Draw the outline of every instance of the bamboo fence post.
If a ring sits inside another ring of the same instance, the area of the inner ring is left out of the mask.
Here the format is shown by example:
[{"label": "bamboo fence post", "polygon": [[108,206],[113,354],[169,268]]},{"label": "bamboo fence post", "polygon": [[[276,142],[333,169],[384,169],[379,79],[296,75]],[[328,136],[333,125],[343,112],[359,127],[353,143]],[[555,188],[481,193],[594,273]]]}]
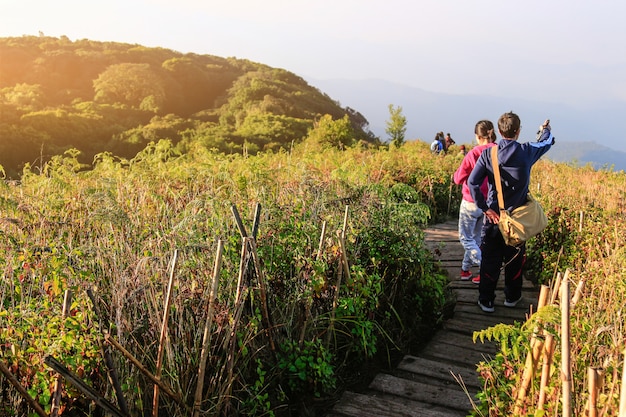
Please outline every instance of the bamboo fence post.
[{"label": "bamboo fence post", "polygon": [[273,328],[269,313],[267,301],[267,293],[265,283],[265,278],[261,268],[260,262],[258,256],[256,244],[254,238],[249,239],[249,244],[251,248],[251,253],[256,272],[259,285],[261,302],[261,309],[263,317],[265,321],[266,331],[272,352],[275,352],[275,346],[273,336]]},{"label": "bamboo fence post", "polygon": [[581,278],[576,288],[573,296],[571,302],[572,307],[575,306],[582,296],[583,291],[585,283],[584,278]]},{"label": "bamboo fence post", "polygon": [[602,380],[603,370],[598,368],[588,367],[588,389],[589,393],[588,406],[588,417],[598,417],[597,403],[599,390],[601,389],[602,384]]},{"label": "bamboo fence post", "polygon": [[248,247],[246,239],[244,236],[241,253],[239,272],[237,286],[236,290],[235,303],[239,302],[241,298],[241,293],[244,286],[244,279],[247,268],[247,263]]},{"label": "bamboo fence post", "polygon": [[205,323],[202,348],[199,368],[197,385],[195,394],[193,412],[193,416],[197,417],[201,406],[204,380],[207,359],[210,351],[210,345],[211,335],[210,331],[213,320],[213,312],[215,300],[217,296],[217,291],[221,266],[224,243],[222,239],[218,240],[217,252],[215,261],[207,311],[207,318]]},{"label": "bamboo fence post", "polygon": [[258,202],[255,208],[255,211],[253,223],[252,237],[256,240],[257,238],[259,225],[260,221],[260,218],[261,206]]},{"label": "bamboo fence post", "polygon": [[[168,286],[165,301],[163,317],[158,349],[155,376],[160,379],[161,377],[164,346],[167,337],[169,313],[171,302],[171,297],[173,286],[175,268],[178,254],[178,250],[175,248],[171,263]],[[153,406],[153,417],[158,417],[159,399],[159,384],[154,385]]]},{"label": "bamboo fence post", "polygon": [[237,293],[235,300],[232,326],[230,333],[224,342],[224,345],[227,351],[227,356],[225,365],[227,373],[227,382],[219,397],[223,398],[225,403],[224,406],[226,415],[229,411],[231,392],[234,369],[234,358],[236,346],[236,340],[238,324],[243,313],[244,305],[248,292],[248,286],[243,282],[247,269],[248,243],[249,238],[244,235],[242,245],[239,276],[238,280]]},{"label": "bamboo fence post", "polygon": [[555,344],[554,336],[549,333],[546,336],[544,344],[543,361],[542,371],[540,385],[539,397],[537,407],[538,410],[542,410],[545,403],[546,397],[546,390],[549,382],[553,360]]},{"label": "bamboo fence post", "polygon": [[547,305],[548,305],[548,301],[550,296],[550,290],[549,286],[543,285],[542,285],[540,289],[540,292],[538,300],[537,309],[538,310],[543,307]]},{"label": "bamboo fence post", "polygon": [[581,209],[579,217],[579,232],[582,232],[583,228],[583,225],[584,213]]},{"label": "bamboo fence post", "polygon": [[345,250],[345,236],[347,225],[348,211],[349,207],[346,205],[344,214],[344,218],[342,230],[337,232],[341,250],[342,266],[339,271],[338,276],[335,293],[333,299],[331,314],[326,343],[326,348],[329,345],[334,327],[335,316],[343,273],[346,273],[346,279],[349,279],[349,268],[347,264],[347,258]]},{"label": "bamboo fence post", "polygon": [[562,355],[561,370],[562,392],[562,417],[571,417],[571,400],[572,396],[571,379],[570,341],[570,293],[568,280],[564,278],[561,287],[561,345]]},{"label": "bamboo fence post", "polygon": [[347,225],[348,217],[348,206],[346,206],[345,209],[343,224],[340,237],[340,242],[343,264],[346,280],[349,280],[350,276],[349,266],[348,262],[347,253],[345,245],[345,241]]},{"label": "bamboo fence post", "polygon": [[[57,417],[60,409],[60,404],[62,393],[61,375],[56,375],[55,380],[51,404],[50,417]],[[63,322],[66,318],[71,304],[72,294],[71,290],[66,290],[64,294],[64,298],[61,317]],[[62,332],[64,333],[64,329]]]},{"label": "bamboo fence post", "polygon": [[[105,343],[101,343],[101,351],[107,370],[108,378],[114,389],[120,411],[128,416],[129,412],[128,407],[124,397],[123,392],[117,371],[116,370],[112,356],[109,350],[105,345]],[[93,309],[95,314],[98,319],[98,325],[101,332],[104,333],[102,323],[102,317],[95,297],[91,288],[87,288],[86,292],[92,303]]]},{"label": "bamboo fence post", "polygon": [[[308,325],[311,315],[312,299],[312,295],[310,295],[306,301],[305,310],[305,316],[300,334],[299,341],[299,346],[302,348]],[[320,238],[317,251],[314,259],[319,260],[323,254],[324,242],[325,239],[327,222],[323,221],[322,225],[322,229],[320,234]],[[310,278],[306,284],[310,286],[311,282]]]},{"label": "bamboo fence post", "polygon": [[32,398],[28,392],[20,383],[15,376],[11,373],[9,369],[2,359],[0,361],[0,371],[14,387],[19,393],[26,401],[31,408],[41,417],[48,417],[48,415],[39,404],[39,403]]},{"label": "bamboo fence post", "polygon": [[622,369],[622,386],[620,390],[619,401],[619,417],[626,417],[626,349],[624,349]]},{"label": "bamboo fence post", "polygon": [[538,338],[533,338],[531,341],[531,347],[526,359],[526,361],[522,376],[521,385],[517,393],[515,402],[514,415],[521,415],[521,411],[527,397],[528,391],[537,367],[539,358],[543,349],[544,342]]},{"label": "bamboo fence post", "polygon": [[550,305],[554,304],[558,299],[559,297],[559,293],[561,289],[562,276],[560,272],[558,272],[555,280],[553,284],[552,292],[550,300]]},{"label": "bamboo fence post", "polygon": [[322,225],[322,229],[320,234],[320,238],[319,242],[318,249],[315,259],[318,260],[321,258],[323,251],[327,222],[323,221]]},{"label": "bamboo fence post", "polygon": [[[537,337],[542,330],[540,324],[534,329],[529,346],[529,351],[527,355],[524,369],[522,375],[520,387],[516,394],[516,397],[514,411],[516,415],[520,413],[527,396],[528,391],[537,367],[540,356],[543,349],[543,341]],[[549,296],[549,286],[542,285],[539,296],[537,310],[545,306]]]}]

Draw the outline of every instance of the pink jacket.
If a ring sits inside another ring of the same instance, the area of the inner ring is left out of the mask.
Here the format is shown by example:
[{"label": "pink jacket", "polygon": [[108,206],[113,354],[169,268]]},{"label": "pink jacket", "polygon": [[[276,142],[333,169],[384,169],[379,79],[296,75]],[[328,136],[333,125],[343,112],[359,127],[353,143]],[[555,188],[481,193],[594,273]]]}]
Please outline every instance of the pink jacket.
[{"label": "pink jacket", "polygon": [[[489,144],[476,146],[469,152],[465,156],[461,164],[454,174],[453,179],[456,184],[463,184],[462,191],[463,199],[470,202],[474,202],[471,196],[469,188],[467,184],[467,180],[476,164],[476,161],[484,150],[497,145],[494,143],[487,143]],[[488,182],[486,177],[485,180],[481,186],[481,191],[486,198],[488,191]]]}]

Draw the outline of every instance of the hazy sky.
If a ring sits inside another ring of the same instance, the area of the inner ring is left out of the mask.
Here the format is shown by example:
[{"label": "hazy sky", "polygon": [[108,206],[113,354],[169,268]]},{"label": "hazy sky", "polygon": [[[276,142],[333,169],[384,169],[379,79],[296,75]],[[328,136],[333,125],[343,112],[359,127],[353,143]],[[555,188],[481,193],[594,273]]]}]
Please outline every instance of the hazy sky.
[{"label": "hazy sky", "polygon": [[537,0],[515,1],[489,0],[199,0],[106,0],[0,0],[0,37],[28,35],[66,36],[73,40],[85,38],[100,41],[112,41],[164,47],[178,51],[248,59],[293,72],[307,79],[382,79],[441,93],[510,96],[560,102],[582,107],[594,102],[626,101],[626,0]]}]

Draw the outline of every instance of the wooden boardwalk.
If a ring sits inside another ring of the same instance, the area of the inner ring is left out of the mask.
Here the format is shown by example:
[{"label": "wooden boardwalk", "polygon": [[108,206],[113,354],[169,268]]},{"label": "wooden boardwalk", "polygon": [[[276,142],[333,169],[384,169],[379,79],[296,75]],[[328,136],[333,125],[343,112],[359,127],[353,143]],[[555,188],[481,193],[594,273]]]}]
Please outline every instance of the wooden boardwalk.
[{"label": "wooden boardwalk", "polygon": [[[426,347],[412,355],[406,355],[395,368],[378,374],[364,392],[345,392],[326,417],[376,417],[425,416],[434,417],[467,416],[472,408],[470,397],[474,398],[480,387],[476,367],[477,363],[497,352],[494,342],[474,343],[472,339],[473,333],[499,323],[511,323],[525,320],[531,304],[535,311],[539,292],[528,282],[524,282],[523,299],[514,309],[503,307],[504,296],[502,290],[504,278],[499,279],[499,288],[496,294],[496,313],[485,313],[477,306],[478,286],[470,281],[460,281],[459,276],[463,250],[458,240],[457,221],[453,220],[426,229],[426,244],[432,250],[436,260],[448,273],[450,286],[457,294],[457,303],[453,314],[434,335]],[[464,390],[457,379],[462,380],[470,396]],[[474,268],[473,272],[477,275],[478,269]]]}]

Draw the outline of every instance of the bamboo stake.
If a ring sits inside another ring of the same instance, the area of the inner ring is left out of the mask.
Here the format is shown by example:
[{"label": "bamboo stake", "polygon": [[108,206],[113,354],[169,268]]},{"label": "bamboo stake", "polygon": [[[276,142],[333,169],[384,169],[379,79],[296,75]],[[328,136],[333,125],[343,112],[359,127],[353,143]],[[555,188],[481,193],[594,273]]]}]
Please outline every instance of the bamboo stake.
[{"label": "bamboo stake", "polygon": [[[231,410],[230,409],[231,393],[233,381],[235,352],[237,345],[237,330],[244,308],[247,295],[249,289],[245,286],[242,291],[242,297],[235,305],[235,310],[231,332],[225,343],[227,343],[227,360],[226,364],[227,370],[227,381],[224,388],[222,390],[220,397],[224,399],[224,409],[222,411],[224,415],[230,415]],[[218,411],[217,415],[221,414]]]},{"label": "bamboo stake", "polygon": [[257,203],[255,210],[253,225],[252,233],[252,237],[256,240],[257,238],[259,225],[260,221],[260,217],[261,207],[260,203]]},{"label": "bamboo stake", "polygon": [[582,296],[582,293],[584,288],[585,282],[583,278],[581,278],[577,286],[574,294],[572,298],[571,303],[572,307],[575,306]]},{"label": "bamboo stake", "polygon": [[555,303],[559,297],[559,293],[561,288],[562,276],[560,272],[558,272],[556,278],[555,282],[554,280],[554,285],[552,289],[552,292],[550,300],[550,305],[555,304]]},{"label": "bamboo stake", "polygon": [[549,286],[543,285],[542,285],[540,289],[540,292],[538,300],[537,310],[547,305],[550,294],[550,290]]},{"label": "bamboo stake", "polygon": [[542,410],[545,403],[546,397],[546,391],[550,378],[554,352],[555,344],[554,335],[547,333],[544,344],[543,364],[541,377],[539,397],[537,407],[538,410]]},{"label": "bamboo stake", "polygon": [[572,396],[571,379],[570,344],[570,293],[567,279],[563,279],[561,287],[561,342],[562,358],[561,369],[562,391],[562,417],[571,417],[571,400]]},{"label": "bamboo stake", "polygon": [[265,279],[258,256],[255,240],[250,238],[248,244],[249,243],[259,285],[261,302],[261,309],[263,317],[265,321],[266,331],[272,352],[275,352],[275,346],[272,333],[272,323],[270,318],[267,300],[267,293],[265,283]]},{"label": "bamboo stake", "polygon": [[619,400],[619,417],[626,417],[626,349],[624,349],[622,369],[622,387],[620,391]]},{"label": "bamboo stake", "polygon": [[[517,391],[516,396],[514,411],[516,415],[520,414],[527,396],[528,391],[537,367],[540,356],[543,349],[543,341],[537,337],[541,333],[542,329],[539,324],[534,330],[529,344],[530,348],[526,358],[525,366],[523,371],[519,390]],[[549,287],[542,284],[539,297],[537,310],[545,306],[549,296]]]},{"label": "bamboo stake", "polygon": [[235,299],[233,319],[230,332],[224,341],[224,347],[227,352],[227,356],[225,365],[227,372],[227,381],[220,393],[220,398],[224,398],[224,408],[223,413],[228,415],[230,406],[231,393],[234,369],[234,360],[236,345],[237,330],[241,316],[243,313],[244,306],[248,293],[248,288],[247,284],[243,282],[243,278],[246,274],[247,270],[248,242],[248,237],[243,237],[238,284],[237,295]]},{"label": "bamboo stake", "polygon": [[212,326],[214,305],[217,295],[217,291],[221,266],[224,243],[221,239],[218,242],[217,253],[215,261],[207,311],[207,318],[205,323],[202,348],[198,376],[198,380],[194,399],[193,416],[195,417],[199,416],[200,407],[201,407],[204,379],[206,368],[206,364],[210,349],[211,332],[210,331]]},{"label": "bamboo stake", "polygon": [[247,270],[247,265],[248,245],[246,239],[248,239],[244,236],[241,253],[240,262],[239,272],[237,286],[236,290],[235,303],[239,303],[241,296],[241,292],[244,285],[244,280],[245,274]]},{"label": "bamboo stake", "polygon": [[592,367],[588,367],[588,388],[589,392],[588,407],[588,417],[597,417],[598,415],[597,405],[598,393],[601,383],[600,381],[601,377],[601,370]]},{"label": "bamboo stake", "polygon": [[28,392],[20,383],[17,379],[10,371],[4,361],[0,360],[0,371],[7,379],[17,390],[21,396],[25,399],[29,406],[41,417],[48,417],[48,415],[39,404],[32,398]]},{"label": "bamboo stake", "polygon": [[582,232],[583,228],[583,224],[584,212],[582,211],[580,211],[579,222],[579,232]]},{"label": "bamboo stake", "polygon": [[[541,339],[537,338],[531,340],[531,349],[527,357],[524,369],[520,388],[517,393],[514,410],[514,415],[521,415],[521,411],[527,397],[528,391],[537,367],[539,358],[543,348],[544,343]],[[532,340],[536,341],[532,344]]]},{"label": "bamboo stake", "polygon": [[[62,393],[61,375],[56,375],[55,380],[51,404],[50,417],[57,417],[60,409],[60,404]],[[68,312],[71,302],[72,294],[71,290],[66,290],[64,296],[61,318],[63,322],[67,316]]]},{"label": "bamboo stake", "polygon": [[[306,301],[305,310],[305,315],[304,320],[300,334],[299,341],[299,345],[302,349],[308,325],[311,315],[312,299],[312,295],[310,295]],[[324,242],[325,239],[327,222],[325,220],[322,224],[322,229],[320,234],[320,238],[317,252],[315,256],[315,260],[319,260],[323,254]],[[310,287],[310,278],[307,283]]]},{"label": "bamboo stake", "polygon": [[[129,413],[128,407],[124,396],[118,374],[115,368],[113,358],[108,348],[101,342],[101,351],[107,370],[108,378],[114,389],[120,411],[124,414],[128,415]],[[93,309],[95,314],[98,319],[98,325],[101,332],[104,333],[102,323],[102,319],[97,302],[92,290],[89,287],[86,291],[92,303]]]},{"label": "bamboo stake", "polygon": [[[164,346],[167,337],[169,313],[171,302],[171,296],[173,288],[174,275],[178,251],[179,250],[175,249],[171,263],[168,286],[165,301],[163,317],[159,343],[156,366],[156,377],[160,379],[161,377]],[[154,387],[153,404],[153,417],[158,417],[159,399],[159,386],[157,383]]]},{"label": "bamboo stake", "polygon": [[348,215],[349,211],[349,207],[350,206],[346,205],[344,213],[344,217],[342,231],[342,236],[345,240],[345,236],[347,227]]},{"label": "bamboo stake", "polygon": [[321,258],[323,251],[327,222],[323,220],[322,229],[320,235],[319,245],[318,246],[318,250],[315,259],[318,260]]},{"label": "bamboo stake", "polygon": [[[335,293],[333,299],[330,321],[327,336],[326,347],[328,347],[333,331],[334,327],[334,323],[340,288],[342,279],[343,271],[349,272],[349,268],[347,264],[347,257],[345,254],[345,236],[347,225],[348,210],[348,206],[346,206],[345,209],[343,225],[342,230],[337,232],[342,254],[342,260],[343,268],[340,268],[338,275]],[[346,279],[349,279],[349,275],[347,275]]]},{"label": "bamboo stake", "polygon": [[110,333],[105,332],[105,342],[109,344],[117,349],[138,368],[138,370],[151,380],[155,384],[159,386],[164,393],[181,405],[184,405],[180,395],[175,393],[167,384],[147,370],[140,361],[136,358],[109,334]]}]

